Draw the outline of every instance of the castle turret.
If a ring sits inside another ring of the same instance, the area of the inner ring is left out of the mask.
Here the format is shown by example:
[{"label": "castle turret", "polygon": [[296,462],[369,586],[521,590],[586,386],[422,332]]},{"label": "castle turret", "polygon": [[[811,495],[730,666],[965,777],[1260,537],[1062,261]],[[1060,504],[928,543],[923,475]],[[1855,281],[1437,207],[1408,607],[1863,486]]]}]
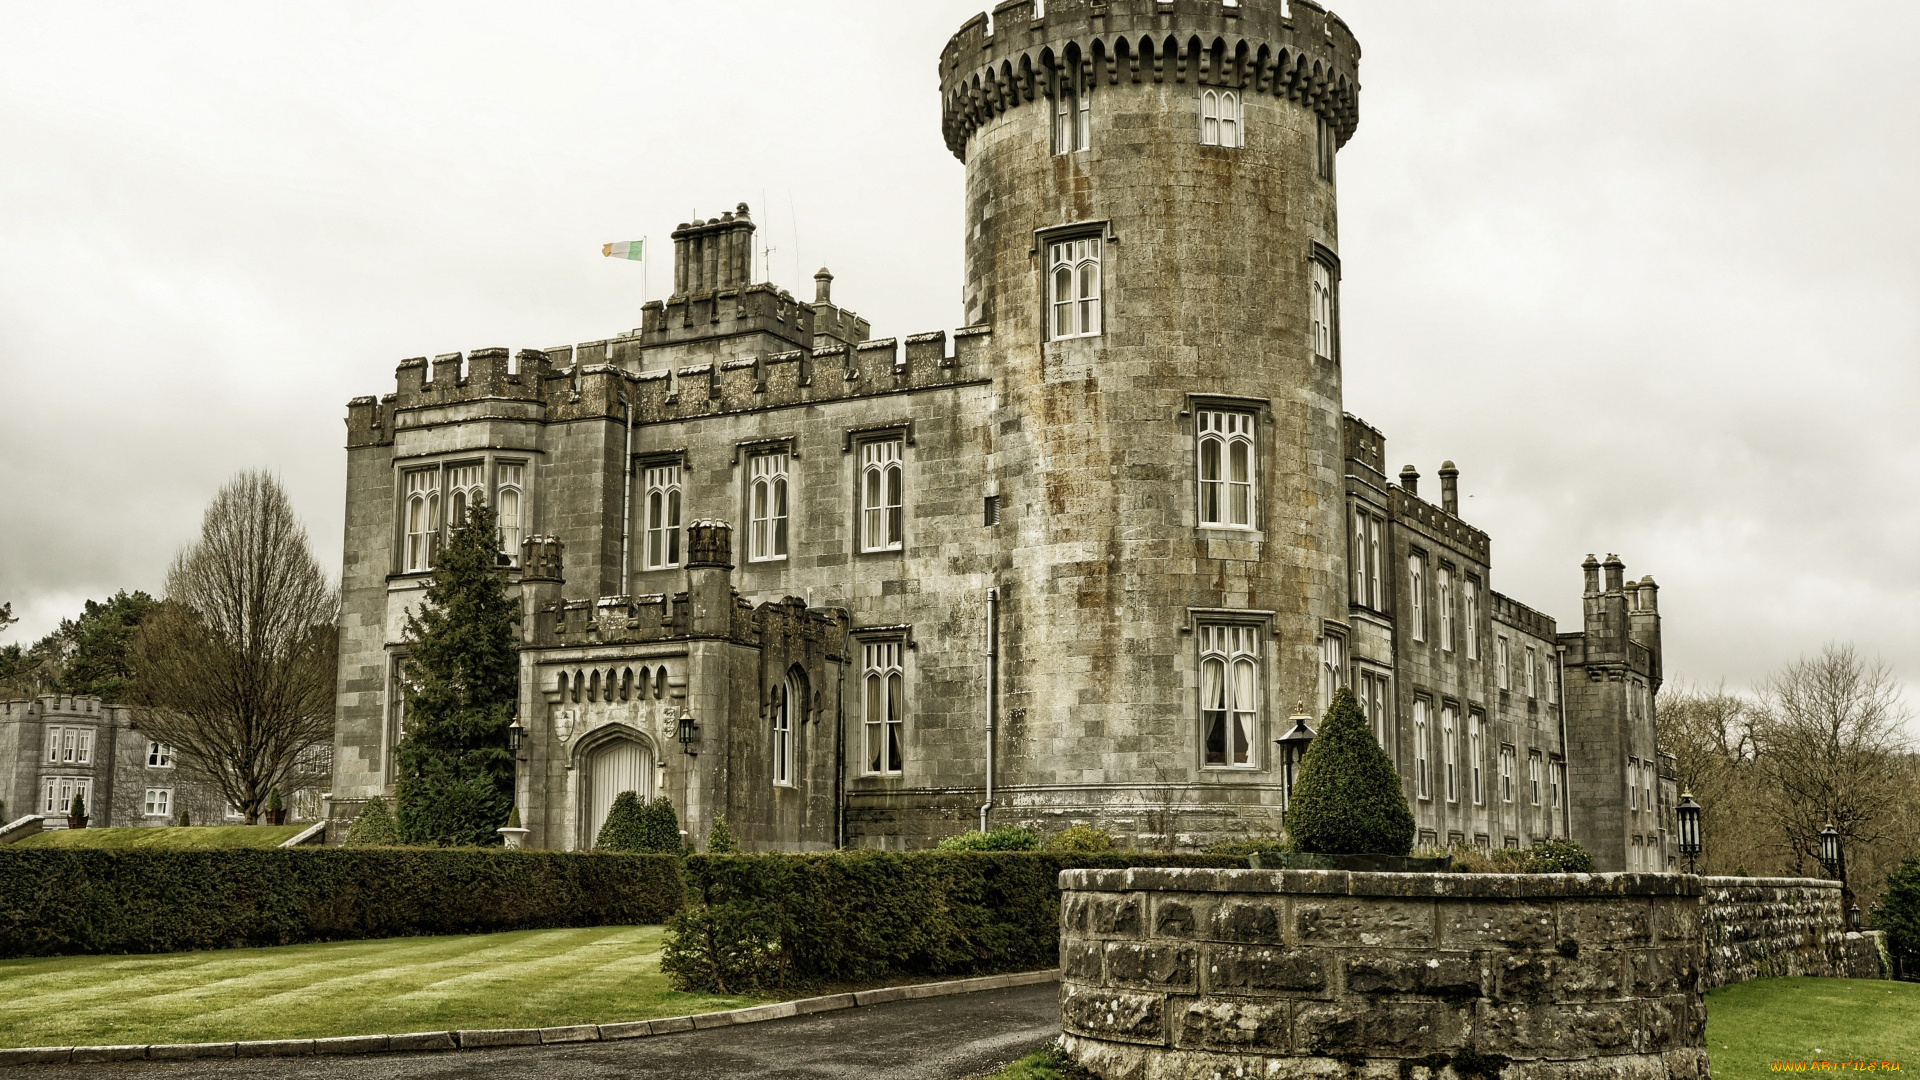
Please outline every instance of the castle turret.
[{"label": "castle turret", "polygon": [[689,526],[687,567],[690,610],[689,632],[698,637],[726,637],[735,605],[731,579],[733,568],[730,524],[723,521],[696,521]]},{"label": "castle turret", "polygon": [[[1298,700],[1318,700],[1322,636],[1346,615],[1334,152],[1356,129],[1358,46],[1342,21],[1305,0],[1050,0],[1014,0],[964,24],[940,58],[946,144],[967,166],[965,320],[990,326],[1000,369],[995,477],[1003,519],[995,534],[1005,609],[1005,701],[1029,743],[1005,748],[1009,784],[1078,785],[1136,782],[1142,774],[1208,782],[1199,798],[1265,803],[1276,763],[1270,728]],[[1258,720],[1208,721],[1198,715],[1203,647],[1259,654]],[[1095,727],[1143,749],[1103,760],[1033,751],[1073,745]],[[1194,611],[1218,612],[1219,628],[1192,626]],[[1260,789],[1228,797],[1236,783]]]}]

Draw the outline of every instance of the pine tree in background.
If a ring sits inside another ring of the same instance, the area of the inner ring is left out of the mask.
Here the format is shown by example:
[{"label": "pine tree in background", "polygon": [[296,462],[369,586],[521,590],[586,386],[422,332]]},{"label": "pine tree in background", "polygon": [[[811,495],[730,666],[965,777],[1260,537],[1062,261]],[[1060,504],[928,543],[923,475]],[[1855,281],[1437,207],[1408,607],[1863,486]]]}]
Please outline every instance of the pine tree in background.
[{"label": "pine tree in background", "polygon": [[401,842],[412,845],[489,845],[501,843],[497,832],[513,809],[514,759],[508,747],[512,708],[518,694],[517,606],[506,594],[506,573],[499,563],[495,512],[481,502],[454,526],[444,548],[437,555],[423,605],[407,619],[405,734],[397,749],[397,817]]},{"label": "pine tree in background", "polygon": [[1290,840],[1300,852],[1332,855],[1361,854],[1409,855],[1416,827],[1393,764],[1376,741],[1360,713],[1352,691],[1343,687],[1336,693],[1322,725],[1299,767],[1286,820]]}]

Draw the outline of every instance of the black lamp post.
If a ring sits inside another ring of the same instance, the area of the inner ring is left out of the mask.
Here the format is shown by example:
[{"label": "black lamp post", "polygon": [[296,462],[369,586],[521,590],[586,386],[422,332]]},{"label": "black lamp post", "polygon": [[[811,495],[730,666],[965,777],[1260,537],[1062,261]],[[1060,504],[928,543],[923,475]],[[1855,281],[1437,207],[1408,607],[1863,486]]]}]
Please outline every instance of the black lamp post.
[{"label": "black lamp post", "polygon": [[689,755],[696,755],[698,751],[693,748],[698,742],[699,724],[689,715],[683,715],[679,718],[677,733],[684,752]]},{"label": "black lamp post", "polygon": [[1702,851],[1702,832],[1701,828],[1702,808],[1689,793],[1683,793],[1682,800],[1676,808],[1678,831],[1678,849],[1687,858],[1687,873],[1692,874],[1696,873],[1695,861]]},{"label": "black lamp post", "polygon": [[517,704],[511,716],[512,721],[508,727],[509,748],[515,757],[516,761],[520,758],[526,730],[517,717]]},{"label": "black lamp post", "polygon": [[1290,805],[1298,765],[1303,759],[1316,732],[1307,725],[1308,716],[1297,713],[1292,719],[1295,726],[1275,743],[1281,748],[1284,770],[1283,805]]},{"label": "black lamp post", "polygon": [[1838,875],[1841,856],[1840,835],[1832,824],[1827,824],[1819,833],[1820,848],[1819,859],[1829,875]]}]

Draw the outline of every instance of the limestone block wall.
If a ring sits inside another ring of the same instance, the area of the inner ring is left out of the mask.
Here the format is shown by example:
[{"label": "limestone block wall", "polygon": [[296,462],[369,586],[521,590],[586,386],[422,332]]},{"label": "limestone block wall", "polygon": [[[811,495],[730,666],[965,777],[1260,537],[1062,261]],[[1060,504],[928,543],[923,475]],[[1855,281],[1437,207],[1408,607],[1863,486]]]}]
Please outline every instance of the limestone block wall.
[{"label": "limestone block wall", "polygon": [[1412,1078],[1489,1072],[1512,1063],[1522,1068],[1506,1075],[1692,1078],[1707,1076],[1700,980],[1700,879],[1676,875],[1436,875],[1293,871],[1133,869],[1062,874],[1062,1024],[1068,1052],[1105,1080],[1294,1075],[1344,1075]]},{"label": "limestone block wall", "polygon": [[1809,975],[1823,977],[1886,978],[1874,934],[1848,931],[1839,882],[1821,879],[1785,878],[1702,877],[1703,989],[1756,978]]}]

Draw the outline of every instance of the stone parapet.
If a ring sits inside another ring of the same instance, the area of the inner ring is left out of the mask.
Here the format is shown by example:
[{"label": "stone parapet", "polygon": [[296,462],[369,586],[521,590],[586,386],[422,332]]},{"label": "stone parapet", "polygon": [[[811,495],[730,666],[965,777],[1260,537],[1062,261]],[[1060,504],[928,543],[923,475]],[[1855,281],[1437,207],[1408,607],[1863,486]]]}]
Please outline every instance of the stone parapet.
[{"label": "stone parapet", "polygon": [[1854,978],[1886,978],[1874,935],[1848,931],[1840,882],[1822,879],[1786,878],[1703,877],[1703,989],[1756,978],[1803,976]]},{"label": "stone parapet", "polygon": [[1158,1080],[1175,1077],[1348,1075],[1413,1078],[1521,1067],[1509,1076],[1705,1077],[1700,980],[1700,880],[1677,875],[1438,875],[1289,871],[1143,869],[1062,873],[1062,1024],[1069,1053],[1105,1080]]}]

